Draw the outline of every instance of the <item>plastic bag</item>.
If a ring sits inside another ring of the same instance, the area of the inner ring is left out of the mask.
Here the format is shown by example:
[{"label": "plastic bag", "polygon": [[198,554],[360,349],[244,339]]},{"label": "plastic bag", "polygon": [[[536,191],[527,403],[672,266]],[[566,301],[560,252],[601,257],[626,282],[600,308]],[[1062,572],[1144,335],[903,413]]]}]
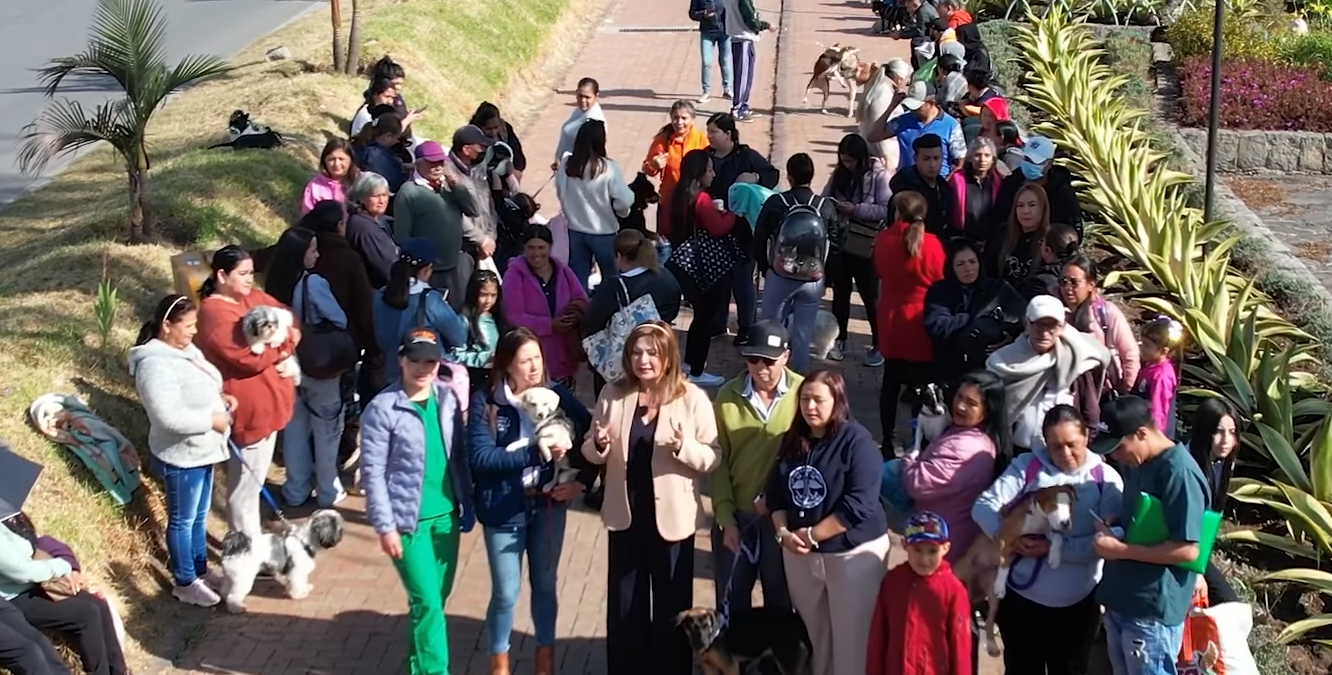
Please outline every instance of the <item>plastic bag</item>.
[{"label": "plastic bag", "polygon": [[1194,605],[1185,621],[1181,652],[1177,660],[1178,675],[1260,675],[1247,643],[1252,626],[1252,611],[1249,605],[1242,603],[1226,603],[1209,607],[1206,590],[1194,592]]}]

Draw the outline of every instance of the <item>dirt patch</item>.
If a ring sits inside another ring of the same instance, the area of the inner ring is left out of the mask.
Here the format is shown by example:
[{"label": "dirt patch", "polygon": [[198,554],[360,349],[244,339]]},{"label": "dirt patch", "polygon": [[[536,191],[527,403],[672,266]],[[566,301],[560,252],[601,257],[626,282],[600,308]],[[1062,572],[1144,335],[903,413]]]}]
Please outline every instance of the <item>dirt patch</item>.
[{"label": "dirt patch", "polygon": [[1285,191],[1271,180],[1253,179],[1238,177],[1233,177],[1225,179],[1232,192],[1251,208],[1258,209],[1281,205],[1285,198]]}]

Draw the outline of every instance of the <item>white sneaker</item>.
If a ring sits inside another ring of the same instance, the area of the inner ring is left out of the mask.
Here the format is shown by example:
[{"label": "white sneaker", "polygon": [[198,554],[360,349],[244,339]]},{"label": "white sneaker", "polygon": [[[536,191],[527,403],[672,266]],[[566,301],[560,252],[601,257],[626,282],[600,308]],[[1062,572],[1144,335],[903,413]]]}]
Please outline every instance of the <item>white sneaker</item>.
[{"label": "white sneaker", "polygon": [[226,582],[223,572],[218,567],[212,567],[204,576],[198,579],[208,588],[217,593],[221,593]]},{"label": "white sneaker", "polygon": [[868,367],[878,367],[884,365],[885,361],[884,358],[877,348],[868,348],[865,364]]},{"label": "white sneaker", "polygon": [[202,607],[211,607],[217,605],[221,600],[220,596],[206,585],[202,579],[197,579],[187,586],[176,586],[172,592],[173,597],[186,604]]},{"label": "white sneaker", "polygon": [[836,340],[833,346],[829,351],[826,358],[832,361],[842,361],[845,357],[846,344],[844,340]]},{"label": "white sneaker", "polygon": [[704,388],[718,387],[726,382],[725,377],[705,372],[698,375],[688,377],[689,381],[697,386]]},{"label": "white sneaker", "polygon": [[696,99],[696,102],[700,104],[706,104],[710,102],[711,98],[710,94],[704,93]]}]

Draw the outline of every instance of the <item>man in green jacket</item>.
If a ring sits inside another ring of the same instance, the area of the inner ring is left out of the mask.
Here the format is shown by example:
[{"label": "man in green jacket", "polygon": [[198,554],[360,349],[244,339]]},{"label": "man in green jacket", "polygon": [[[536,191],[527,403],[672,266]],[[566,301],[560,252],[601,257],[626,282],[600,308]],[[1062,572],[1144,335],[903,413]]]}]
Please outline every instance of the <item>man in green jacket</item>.
[{"label": "man in green jacket", "polygon": [[791,607],[780,547],[763,501],[763,489],[775,464],[782,439],[798,412],[797,389],[804,378],[786,367],[791,354],[787,329],[776,321],[758,321],[751,328],[740,351],[746,362],[747,372],[723,385],[716,396],[715,407],[722,461],[713,475],[712,498],[715,522],[712,537],[718,608],[723,606],[729,588],[730,608],[750,609],[754,582],[761,581],[765,607]]}]

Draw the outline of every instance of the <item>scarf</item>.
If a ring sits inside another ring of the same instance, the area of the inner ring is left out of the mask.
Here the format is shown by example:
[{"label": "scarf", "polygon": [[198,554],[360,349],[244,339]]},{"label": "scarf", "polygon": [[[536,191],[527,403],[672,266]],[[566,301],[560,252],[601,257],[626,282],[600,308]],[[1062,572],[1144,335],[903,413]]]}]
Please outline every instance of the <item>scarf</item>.
[{"label": "scarf", "polygon": [[1006,389],[1006,419],[1015,420],[1024,409],[1036,403],[1046,391],[1060,392],[1069,390],[1080,375],[1110,363],[1110,353],[1104,346],[1089,336],[1066,324],[1053,350],[1038,355],[1027,338],[1020,339],[994,352],[987,361],[986,368],[1000,377]]}]

